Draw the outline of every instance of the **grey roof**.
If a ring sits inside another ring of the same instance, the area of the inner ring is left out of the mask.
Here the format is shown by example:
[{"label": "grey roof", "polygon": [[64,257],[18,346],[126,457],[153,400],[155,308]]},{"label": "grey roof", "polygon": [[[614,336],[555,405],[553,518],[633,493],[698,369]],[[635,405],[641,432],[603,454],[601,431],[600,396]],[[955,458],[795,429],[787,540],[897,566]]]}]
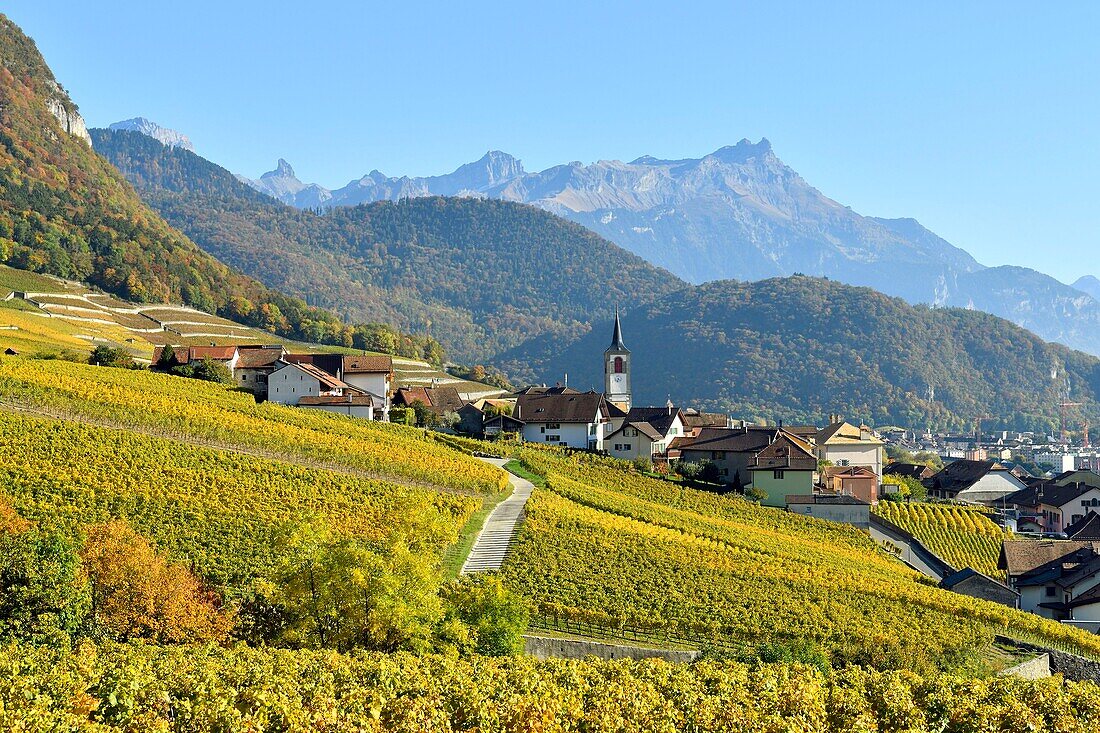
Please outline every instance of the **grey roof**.
[{"label": "grey roof", "polygon": [[682,415],[677,408],[659,407],[632,407],[626,415],[626,422],[646,422],[663,436],[667,434],[675,419]]},{"label": "grey roof", "polygon": [[1037,507],[1040,503],[1050,506],[1061,507],[1098,487],[1078,483],[1065,485],[1059,485],[1051,481],[1044,481],[1013,493],[1005,498],[1006,503],[1029,507]]},{"label": "grey roof", "polygon": [[676,446],[682,451],[758,452],[771,444],[779,432],[779,428],[749,426],[745,428],[703,428],[697,437],[679,439]]},{"label": "grey roof", "polygon": [[658,441],[663,439],[665,434],[654,428],[650,423],[643,421],[626,421],[617,431],[606,437],[609,438],[619,435],[626,427],[632,427],[652,441]]},{"label": "grey roof", "polygon": [[[989,584],[993,584],[1005,589],[1010,590],[1005,584],[995,579],[985,575],[969,567],[967,567],[943,578],[940,583],[940,587],[947,589],[951,589],[960,583],[971,578],[977,577]],[[1012,590],[1012,592],[1019,596],[1018,592]]]},{"label": "grey roof", "polygon": [[946,465],[940,472],[925,480],[924,485],[930,489],[955,493],[968,489],[988,474],[995,464],[994,461],[958,460]]},{"label": "grey roof", "polygon": [[1090,509],[1083,518],[1077,522],[1065,527],[1064,532],[1070,539],[1079,540],[1100,540],[1100,515]]},{"label": "grey roof", "polygon": [[618,351],[628,353],[630,353],[623,341],[618,309],[616,308],[613,334],[611,344],[609,351]]}]

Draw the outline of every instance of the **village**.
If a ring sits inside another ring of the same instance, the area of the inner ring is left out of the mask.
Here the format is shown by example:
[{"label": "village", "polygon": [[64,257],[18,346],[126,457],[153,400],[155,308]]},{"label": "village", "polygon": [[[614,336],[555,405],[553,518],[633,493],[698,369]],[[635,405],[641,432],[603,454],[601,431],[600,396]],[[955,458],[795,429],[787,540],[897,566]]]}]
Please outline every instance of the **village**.
[{"label": "village", "polygon": [[[826,425],[753,425],[726,415],[673,405],[638,406],[633,403],[631,358],[617,313],[609,347],[603,353],[604,391],[580,391],[564,385],[528,387],[490,397],[465,394],[453,385],[405,386],[395,384],[391,356],[291,352],[279,345],[158,347],[153,356],[154,368],[187,367],[210,361],[226,367],[236,385],[263,401],[369,420],[398,422],[481,439],[506,439],[601,455],[632,463],[639,470],[720,493],[737,493],[767,506],[858,527],[949,590],[990,600],[1090,630],[1100,632],[1100,475],[1087,445],[1075,452],[1064,444],[1033,448],[1043,437],[1027,434],[938,436],[897,429],[876,430],[832,414]],[[873,511],[878,502],[918,500],[978,507],[1005,532],[996,579],[971,568],[955,568],[911,534]],[[938,456],[937,464],[887,458],[913,455]]]}]

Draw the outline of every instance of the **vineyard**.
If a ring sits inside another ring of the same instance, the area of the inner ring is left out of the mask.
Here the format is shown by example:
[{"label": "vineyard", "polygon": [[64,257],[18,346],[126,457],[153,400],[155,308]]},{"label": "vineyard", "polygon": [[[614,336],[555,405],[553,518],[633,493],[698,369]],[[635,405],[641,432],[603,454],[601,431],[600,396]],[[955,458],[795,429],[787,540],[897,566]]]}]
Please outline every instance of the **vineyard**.
[{"label": "vineyard", "polygon": [[866,535],[851,527],[803,517],[626,473],[600,460],[523,451],[527,466],[548,478],[548,491],[537,491],[528,504],[525,523],[502,572],[510,586],[536,602],[543,622],[552,627],[573,622],[688,642],[736,647],[747,642],[812,640],[828,652],[835,663],[862,663],[878,668],[931,669],[963,663],[989,644],[995,632],[1039,638],[1095,655],[1100,653],[1097,637],[1000,606],[940,590],[881,551]]},{"label": "vineyard", "polygon": [[728,731],[834,733],[864,731],[964,733],[1045,731],[1053,733],[1086,733],[1100,725],[1100,687],[1052,678],[1035,682],[1011,678],[970,680],[949,676],[920,677],[909,672],[875,672],[853,667],[826,675],[811,667],[777,664],[751,667],[731,662],[704,662],[688,667],[659,662],[538,661],[521,657],[500,659],[437,657],[228,648],[168,648],[83,644],[72,652],[9,646],[0,652],[0,727],[5,730],[128,731],[367,731],[399,733],[447,733],[478,730],[483,733],[572,732],[668,733]]},{"label": "vineyard", "polygon": [[260,453],[268,457],[331,468],[369,472],[381,478],[471,494],[491,494],[507,486],[503,472],[447,447],[421,432],[400,426],[357,420],[326,413],[290,408],[269,403],[257,404],[251,395],[214,384],[148,372],[101,368],[66,362],[9,358],[0,363],[0,403],[30,408],[38,413],[138,431],[170,439],[201,443],[210,447]]},{"label": "vineyard", "polygon": [[291,521],[318,520],[342,534],[379,539],[400,528],[441,553],[480,502],[477,498],[437,492],[195,446],[125,431],[0,412],[0,482],[9,503],[25,518],[75,526],[122,517],[177,560],[183,560],[217,585],[238,587],[268,572],[274,564],[275,536]]},{"label": "vineyard", "polygon": [[1004,573],[996,568],[1005,534],[981,509],[957,506],[919,503],[881,502],[873,511],[915,536],[927,547],[957,569],[968,567],[1003,581]]}]

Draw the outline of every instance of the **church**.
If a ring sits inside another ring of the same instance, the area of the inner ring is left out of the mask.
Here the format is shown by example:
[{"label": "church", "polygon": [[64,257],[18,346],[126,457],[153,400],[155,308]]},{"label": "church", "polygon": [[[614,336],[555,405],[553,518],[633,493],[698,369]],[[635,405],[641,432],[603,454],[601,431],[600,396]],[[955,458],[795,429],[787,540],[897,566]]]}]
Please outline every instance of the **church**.
[{"label": "church", "polygon": [[632,402],[631,391],[631,351],[624,345],[619,314],[616,308],[613,334],[611,344],[604,352],[604,392],[606,400],[617,407],[626,414],[630,411]]}]

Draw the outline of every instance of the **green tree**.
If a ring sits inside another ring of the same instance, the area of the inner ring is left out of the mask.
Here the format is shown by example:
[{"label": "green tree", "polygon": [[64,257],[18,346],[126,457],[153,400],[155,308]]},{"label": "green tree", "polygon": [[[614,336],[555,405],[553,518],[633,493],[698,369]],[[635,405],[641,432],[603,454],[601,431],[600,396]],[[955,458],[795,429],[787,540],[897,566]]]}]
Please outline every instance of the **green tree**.
[{"label": "green tree", "polygon": [[224,384],[234,384],[233,374],[225,364],[205,357],[203,360],[197,363],[173,368],[172,371],[175,375]]},{"label": "green tree", "polygon": [[438,422],[438,416],[425,403],[419,400],[415,400],[410,406],[414,412],[417,427],[432,427]]},{"label": "green tree", "polygon": [[134,358],[125,350],[120,348],[112,348],[105,345],[97,345],[90,354],[88,361],[89,364],[101,366],[121,368],[135,368]]},{"label": "green tree", "polygon": [[505,588],[496,575],[481,576],[465,576],[451,583],[443,589],[442,594],[447,610],[447,618],[458,620],[469,628],[474,652],[488,656],[502,656],[522,653],[524,646],[523,637],[530,619],[530,608],[522,598]]},{"label": "green tree", "polygon": [[744,494],[747,499],[758,503],[769,497],[768,496],[767,492],[754,486],[745,490]]},{"label": "green tree", "polygon": [[55,643],[76,632],[90,609],[89,590],[74,543],[69,537],[57,531],[40,528],[16,529],[0,529],[0,637]]}]

